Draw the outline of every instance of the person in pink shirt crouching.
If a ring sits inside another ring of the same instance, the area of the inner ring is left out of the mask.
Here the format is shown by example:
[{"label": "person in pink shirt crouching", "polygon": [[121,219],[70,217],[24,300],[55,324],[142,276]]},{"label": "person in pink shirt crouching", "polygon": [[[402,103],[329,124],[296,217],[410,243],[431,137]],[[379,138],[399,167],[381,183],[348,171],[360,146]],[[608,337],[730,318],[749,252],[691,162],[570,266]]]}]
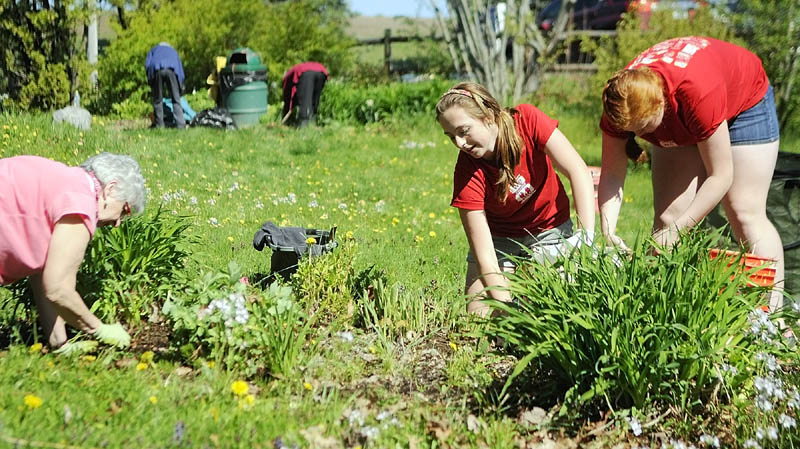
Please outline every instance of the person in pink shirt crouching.
[{"label": "person in pink shirt crouching", "polygon": [[129,156],[103,153],[90,158],[78,167],[70,167],[62,163],[35,156],[22,156],[0,159],[0,286],[28,277],[30,281],[41,325],[51,347],[58,348],[58,352],[76,352],[94,346],[97,342],[68,343],[65,323],[94,337],[98,342],[122,348],[130,344],[130,336],[120,323],[105,324],[91,313],[76,290],[76,277],[89,242],[98,226],[117,226],[124,217],[143,211],[146,197],[144,182],[138,163]]}]

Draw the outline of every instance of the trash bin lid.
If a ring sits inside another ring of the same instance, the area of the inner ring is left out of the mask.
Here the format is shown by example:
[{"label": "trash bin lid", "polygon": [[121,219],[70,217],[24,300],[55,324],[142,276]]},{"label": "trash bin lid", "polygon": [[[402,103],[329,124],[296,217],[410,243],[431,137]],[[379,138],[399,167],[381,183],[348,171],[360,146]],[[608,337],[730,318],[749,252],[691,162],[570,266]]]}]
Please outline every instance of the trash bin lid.
[{"label": "trash bin lid", "polygon": [[242,72],[265,71],[266,67],[257,53],[251,49],[246,47],[241,47],[232,51],[227,58],[226,65],[220,72]]}]

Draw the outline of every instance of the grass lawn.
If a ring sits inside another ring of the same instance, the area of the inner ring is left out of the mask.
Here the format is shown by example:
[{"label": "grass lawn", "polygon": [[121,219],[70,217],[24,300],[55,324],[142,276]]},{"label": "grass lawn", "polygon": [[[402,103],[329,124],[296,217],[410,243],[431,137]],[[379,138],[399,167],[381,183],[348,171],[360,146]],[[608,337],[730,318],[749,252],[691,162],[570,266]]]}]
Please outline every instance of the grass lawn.
[{"label": "grass lawn", "polygon": [[[269,271],[269,253],[252,249],[253,233],[265,222],[327,229],[337,225],[339,236],[354,245],[352,265],[358,270],[373,266],[386,272],[388,286],[416,292],[422,302],[453,311],[451,320],[427,327],[425,333],[408,332],[390,341],[377,333],[340,323],[318,326],[300,354],[300,368],[294,377],[250,376],[224,369],[207,359],[180,364],[170,352],[143,353],[105,349],[94,355],[71,359],[44,352],[29,339],[0,350],[0,442],[17,447],[281,447],[277,438],[289,447],[429,447],[533,447],[537,443],[606,445],[618,441],[634,441],[627,428],[590,423],[577,436],[565,437],[562,430],[583,426],[581,422],[565,427],[535,410],[553,403],[519,403],[512,397],[497,396],[514,360],[490,349],[486,340],[472,337],[475,326],[463,311],[464,258],[468,247],[456,212],[449,204],[456,151],[432,119],[419,118],[363,127],[336,125],[295,130],[268,124],[231,132],[203,129],[150,131],[141,124],[97,117],[90,132],[52,125],[49,116],[0,116],[0,157],[32,153],[75,165],[99,151],[130,154],[140,162],[151,194],[146,214],[154,214],[160,204],[167,213],[190,216],[190,233],[198,238],[187,269],[192,273],[210,269],[223,270],[233,260],[251,277]],[[537,102],[542,109],[560,120],[560,127],[591,166],[600,164],[600,141],[594,117],[583,105],[555,95]],[[647,167],[630,170],[619,234],[628,241],[649,230],[652,200]],[[0,289],[0,311],[7,313],[17,302]],[[247,392],[235,393],[237,379],[248,381]]]}]

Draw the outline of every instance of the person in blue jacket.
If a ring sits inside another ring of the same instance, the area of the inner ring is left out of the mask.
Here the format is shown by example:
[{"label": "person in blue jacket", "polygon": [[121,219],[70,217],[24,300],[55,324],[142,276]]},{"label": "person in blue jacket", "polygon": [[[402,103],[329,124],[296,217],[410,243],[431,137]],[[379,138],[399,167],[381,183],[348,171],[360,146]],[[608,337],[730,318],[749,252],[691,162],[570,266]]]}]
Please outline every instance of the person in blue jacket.
[{"label": "person in blue jacket", "polygon": [[173,112],[176,122],[177,128],[182,129],[186,126],[181,100],[181,92],[183,88],[185,77],[183,66],[177,51],[167,42],[162,42],[151,48],[146,57],[145,67],[149,84],[151,88],[154,117],[152,127],[164,127],[163,94],[163,87],[164,83],[168,84],[173,107]]}]

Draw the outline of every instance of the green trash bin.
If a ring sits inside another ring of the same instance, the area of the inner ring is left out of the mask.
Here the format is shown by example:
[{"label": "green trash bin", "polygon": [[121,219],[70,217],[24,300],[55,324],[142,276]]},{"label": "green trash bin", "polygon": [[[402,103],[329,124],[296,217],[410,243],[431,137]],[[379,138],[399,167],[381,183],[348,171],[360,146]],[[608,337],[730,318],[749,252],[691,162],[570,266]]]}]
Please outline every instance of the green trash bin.
[{"label": "green trash bin", "polygon": [[237,127],[243,127],[258,123],[261,116],[267,112],[267,70],[258,54],[249,48],[242,47],[234,50],[227,58],[226,65],[220,72],[220,89],[222,104],[227,108]]}]

